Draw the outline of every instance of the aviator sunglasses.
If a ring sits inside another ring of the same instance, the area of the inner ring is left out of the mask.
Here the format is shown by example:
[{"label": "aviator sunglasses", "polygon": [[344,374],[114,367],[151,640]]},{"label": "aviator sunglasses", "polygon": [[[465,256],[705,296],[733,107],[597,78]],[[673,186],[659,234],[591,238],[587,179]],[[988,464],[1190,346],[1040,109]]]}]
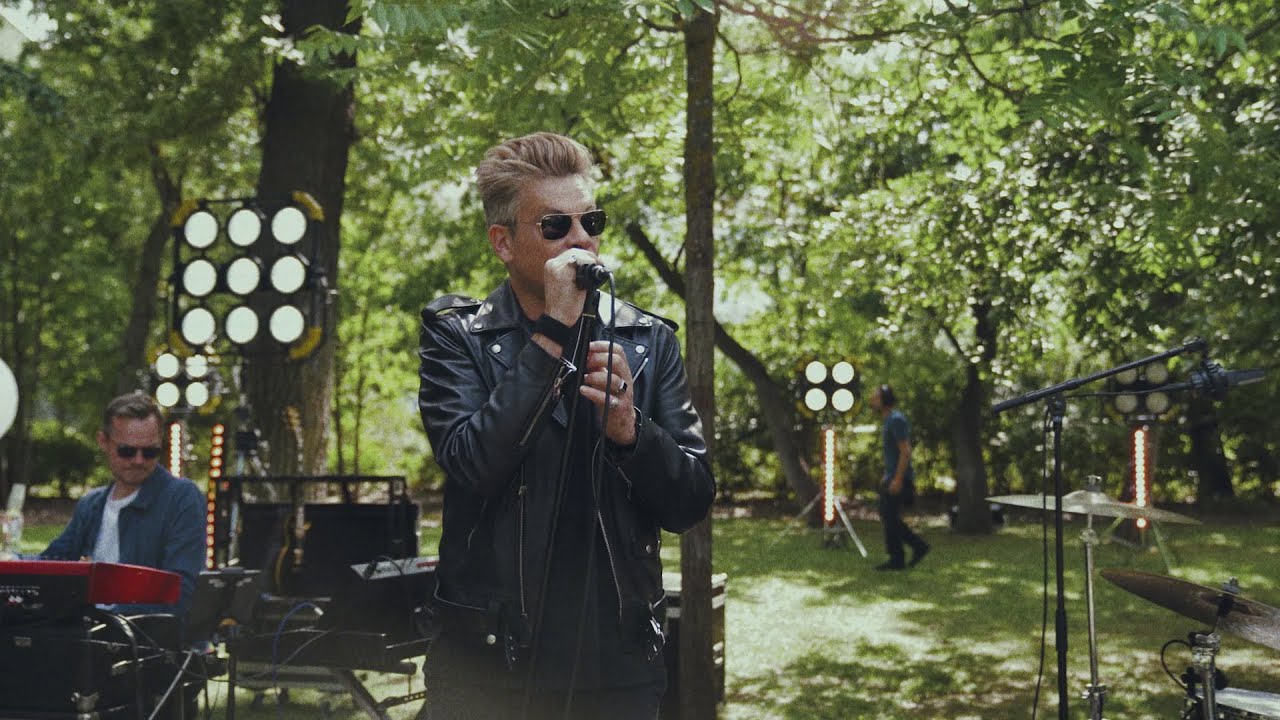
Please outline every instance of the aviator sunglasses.
[{"label": "aviator sunglasses", "polygon": [[545,215],[535,222],[529,224],[539,225],[542,236],[545,240],[553,241],[564,238],[571,230],[574,218],[578,218],[585,232],[590,236],[594,237],[601,234],[606,225],[607,216],[604,210],[597,209],[578,213],[555,213]]},{"label": "aviator sunglasses", "polygon": [[159,446],[150,446],[138,447],[121,444],[116,446],[116,451],[118,456],[123,459],[130,459],[134,458],[137,452],[141,452],[143,458],[149,460],[157,458],[162,450]]}]

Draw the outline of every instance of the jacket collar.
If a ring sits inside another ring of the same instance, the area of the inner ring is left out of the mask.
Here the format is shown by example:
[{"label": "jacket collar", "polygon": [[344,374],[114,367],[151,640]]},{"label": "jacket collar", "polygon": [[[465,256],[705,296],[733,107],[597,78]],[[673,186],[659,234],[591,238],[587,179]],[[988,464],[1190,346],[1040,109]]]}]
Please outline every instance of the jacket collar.
[{"label": "jacket collar", "polygon": [[[473,334],[495,331],[513,330],[520,325],[523,312],[509,282],[505,281],[488,296],[477,311],[468,329]],[[611,305],[616,306],[616,327],[647,327],[652,325],[654,321],[652,317],[642,312],[632,304],[621,300],[614,302],[609,294],[601,292],[599,296],[599,316],[602,323],[609,324]]]}]

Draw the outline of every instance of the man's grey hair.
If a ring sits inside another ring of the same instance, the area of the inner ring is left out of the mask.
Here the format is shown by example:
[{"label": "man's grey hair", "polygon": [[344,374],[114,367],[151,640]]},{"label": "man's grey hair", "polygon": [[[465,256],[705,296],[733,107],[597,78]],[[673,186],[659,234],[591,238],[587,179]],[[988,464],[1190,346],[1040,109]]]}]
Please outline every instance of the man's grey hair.
[{"label": "man's grey hair", "polygon": [[527,182],[531,180],[579,175],[587,176],[593,165],[590,153],[582,144],[568,137],[548,132],[539,132],[509,140],[489,149],[474,173],[485,212],[487,224],[514,227],[519,209],[520,194]]}]

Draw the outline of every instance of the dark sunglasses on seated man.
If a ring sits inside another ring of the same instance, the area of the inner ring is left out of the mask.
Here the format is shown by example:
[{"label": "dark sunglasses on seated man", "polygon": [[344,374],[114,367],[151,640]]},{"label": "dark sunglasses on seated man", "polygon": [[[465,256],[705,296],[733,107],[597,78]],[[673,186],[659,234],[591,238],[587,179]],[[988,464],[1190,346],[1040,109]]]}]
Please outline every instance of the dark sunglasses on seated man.
[{"label": "dark sunglasses on seated man", "polygon": [[578,213],[555,213],[545,215],[532,224],[538,224],[543,238],[550,241],[562,239],[571,231],[574,218],[578,218],[585,232],[592,237],[600,235],[607,224],[607,216],[605,211],[597,209]]},{"label": "dark sunglasses on seated man", "polygon": [[141,452],[143,458],[149,460],[157,458],[162,450],[159,446],[150,446],[138,447],[121,444],[116,446],[117,455],[123,459],[130,459],[134,458],[137,452]]}]

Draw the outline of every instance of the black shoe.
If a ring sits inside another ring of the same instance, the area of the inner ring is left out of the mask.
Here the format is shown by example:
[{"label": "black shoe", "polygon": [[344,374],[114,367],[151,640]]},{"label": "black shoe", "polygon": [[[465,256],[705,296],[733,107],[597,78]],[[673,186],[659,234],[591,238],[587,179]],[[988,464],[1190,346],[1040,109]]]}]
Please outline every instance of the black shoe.
[{"label": "black shoe", "polygon": [[888,571],[903,570],[907,567],[904,564],[891,562],[885,562],[874,567],[874,570],[881,571]]},{"label": "black shoe", "polygon": [[931,546],[926,545],[917,550],[913,550],[912,556],[908,564],[909,567],[914,567],[921,562],[931,549]]}]

